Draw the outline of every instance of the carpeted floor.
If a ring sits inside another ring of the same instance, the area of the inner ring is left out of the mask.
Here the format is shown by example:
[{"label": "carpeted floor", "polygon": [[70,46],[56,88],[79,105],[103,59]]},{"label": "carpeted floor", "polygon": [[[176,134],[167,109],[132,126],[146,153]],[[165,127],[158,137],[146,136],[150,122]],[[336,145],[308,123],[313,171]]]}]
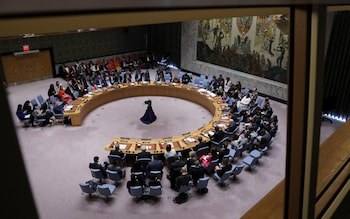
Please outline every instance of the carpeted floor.
[{"label": "carpeted floor", "polygon": [[[13,118],[17,126],[17,133],[31,186],[41,219],[52,219],[71,218],[78,219],[101,218],[114,218],[135,219],[143,218],[162,219],[193,218],[210,219],[215,218],[226,219],[239,218],[284,178],[286,145],[286,123],[287,105],[275,101],[271,101],[274,112],[279,117],[279,131],[268,155],[262,158],[256,168],[252,171],[245,169],[236,179],[231,181],[224,187],[220,186],[211,178],[209,182],[209,192],[204,195],[199,195],[193,190],[188,201],[184,204],[179,205],[172,202],[173,197],[178,194],[169,188],[170,183],[164,176],[162,181],[163,189],[163,195],[158,200],[149,200],[137,201],[128,194],[126,187],[126,182],[130,177],[130,170],[127,166],[127,176],[119,185],[109,201],[97,194],[92,199],[81,192],[78,183],[92,179],[88,165],[96,154],[100,157],[101,161],[107,160],[108,152],[104,151],[104,147],[113,137],[158,138],[176,135],[196,129],[211,120],[211,115],[207,110],[196,104],[180,99],[165,97],[151,97],[153,108],[158,118],[156,122],[150,125],[144,125],[139,120],[146,108],[144,103],[145,97],[128,98],[106,104],[92,111],[85,119],[82,127],[74,127],[62,125],[56,125],[52,127],[37,127],[23,128],[15,115],[16,105],[41,94],[46,98],[49,85],[59,79],[65,85],[66,81],[56,78],[49,79],[11,86],[7,88],[9,102],[13,112]],[[321,142],[329,136],[336,128],[338,123],[333,121],[333,124],[323,123]],[[156,70],[150,70],[152,78]],[[235,163],[241,163],[240,159]]]}]

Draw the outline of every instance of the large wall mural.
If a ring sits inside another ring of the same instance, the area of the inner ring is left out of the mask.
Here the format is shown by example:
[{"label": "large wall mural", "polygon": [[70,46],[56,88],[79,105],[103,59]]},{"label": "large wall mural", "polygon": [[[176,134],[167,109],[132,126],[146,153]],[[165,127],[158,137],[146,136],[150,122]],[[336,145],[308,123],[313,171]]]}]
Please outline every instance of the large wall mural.
[{"label": "large wall mural", "polygon": [[254,16],[218,19],[202,20],[198,21],[197,50],[197,60],[202,61],[262,77],[287,84],[288,54],[288,17],[285,15],[270,15],[268,16]]}]

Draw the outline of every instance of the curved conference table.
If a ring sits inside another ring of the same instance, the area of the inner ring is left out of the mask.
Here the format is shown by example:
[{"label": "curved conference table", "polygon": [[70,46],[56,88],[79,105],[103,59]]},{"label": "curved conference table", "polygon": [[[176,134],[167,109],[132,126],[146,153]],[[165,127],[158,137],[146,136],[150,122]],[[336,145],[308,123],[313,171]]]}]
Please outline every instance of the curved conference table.
[{"label": "curved conference table", "polygon": [[104,104],[121,99],[126,98],[140,96],[164,96],[184,99],[198,104],[207,109],[213,116],[212,120],[204,126],[190,132],[181,135],[158,139],[145,139],[117,137],[113,139],[105,146],[105,150],[109,151],[113,148],[114,142],[118,142],[121,150],[125,153],[130,155],[139,153],[144,145],[152,154],[164,154],[166,144],[171,144],[176,151],[181,151],[189,149],[196,145],[198,136],[202,136],[204,140],[209,140],[208,136],[208,132],[213,131],[216,125],[223,128],[227,126],[229,122],[229,116],[227,110],[227,104],[219,97],[207,90],[187,85],[174,83],[156,83],[152,82],[148,83],[143,82],[141,83],[135,83],[121,84],[95,91],[77,99],[71,104],[70,109],[65,110],[64,116],[70,117],[72,126],[81,126],[85,117],[94,109]]}]

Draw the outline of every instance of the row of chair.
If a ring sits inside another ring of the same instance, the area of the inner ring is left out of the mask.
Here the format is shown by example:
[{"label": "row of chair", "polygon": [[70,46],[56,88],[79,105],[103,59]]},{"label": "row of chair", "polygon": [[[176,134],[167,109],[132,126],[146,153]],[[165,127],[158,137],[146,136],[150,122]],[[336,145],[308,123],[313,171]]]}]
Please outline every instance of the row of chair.
[{"label": "row of chair", "polygon": [[162,195],[162,187],[161,185],[158,185],[154,186],[150,186],[146,188],[145,190],[143,186],[130,186],[129,193],[132,196],[139,200],[140,199],[148,198],[153,197],[157,197]]},{"label": "row of chair", "polygon": [[[262,156],[266,155],[269,149],[275,138],[273,137],[272,137],[268,144],[262,149],[261,150],[255,149],[251,151],[248,155],[244,157],[241,164],[232,166],[231,170],[225,172],[221,177],[216,173],[214,173],[213,178],[220,184],[224,185],[229,178],[233,179],[238,175],[241,173],[245,166],[246,166],[251,169],[254,169],[257,164],[258,164],[259,160]],[[236,157],[241,157],[243,151],[242,151],[238,149],[230,149],[230,153],[224,157],[226,157],[232,159]]]},{"label": "row of chair", "polygon": [[[119,173],[116,171],[112,171],[108,169],[106,170],[107,174],[107,178],[117,183],[123,179],[121,178],[125,177],[125,169],[122,169],[122,175],[123,177],[120,177]],[[99,180],[100,184],[102,184],[104,179],[106,179],[106,177],[105,177],[100,169],[92,169],[91,167],[90,171],[93,178]]]},{"label": "row of chair", "polygon": [[107,184],[99,184],[95,185],[92,183],[88,181],[87,182],[83,182],[79,184],[80,187],[83,193],[87,194],[91,197],[97,192],[101,195],[107,198],[108,198],[113,194],[117,187],[115,185],[106,183]]},{"label": "row of chair", "polygon": [[216,173],[214,173],[213,177],[219,184],[224,185],[228,179],[233,179],[238,175],[241,173],[245,166],[245,164],[244,163],[237,165],[233,165],[231,169],[225,172],[221,177]]}]

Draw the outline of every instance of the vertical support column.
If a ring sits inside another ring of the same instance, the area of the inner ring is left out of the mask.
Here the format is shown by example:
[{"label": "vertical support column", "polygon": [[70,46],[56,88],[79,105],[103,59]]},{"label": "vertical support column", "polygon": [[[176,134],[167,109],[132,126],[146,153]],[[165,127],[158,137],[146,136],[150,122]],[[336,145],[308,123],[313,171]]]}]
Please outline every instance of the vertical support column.
[{"label": "vertical support column", "polygon": [[322,99],[323,70],[324,58],[324,51],[325,27],[321,28],[323,18],[325,22],[325,6],[318,6],[314,8],[310,6],[297,6],[293,8],[291,15],[291,35],[291,39],[290,72],[288,84],[288,117],[287,152],[286,175],[285,209],[284,218],[292,219],[297,218],[303,218],[307,219],[314,218],[316,180],[318,156],[321,110],[320,100]]},{"label": "vertical support column", "polygon": [[319,154],[319,146],[320,132],[323,91],[324,70],[325,56],[326,21],[327,12],[326,11],[326,6],[322,5],[314,5],[311,14],[311,29],[310,52],[310,67],[308,103],[308,117],[306,146],[305,157],[304,187],[303,194],[303,203],[302,218],[314,218],[318,215],[315,215],[316,189]]},{"label": "vertical support column", "polygon": [[288,125],[287,134],[286,170],[285,201],[284,218],[288,219],[301,218],[302,201],[303,193],[304,170],[305,146],[307,131],[306,120],[307,122],[307,102],[309,70],[309,52],[308,48],[309,44],[309,28],[310,24],[308,16],[308,6],[292,7],[290,18],[290,58],[288,82],[288,114],[287,121]]}]

